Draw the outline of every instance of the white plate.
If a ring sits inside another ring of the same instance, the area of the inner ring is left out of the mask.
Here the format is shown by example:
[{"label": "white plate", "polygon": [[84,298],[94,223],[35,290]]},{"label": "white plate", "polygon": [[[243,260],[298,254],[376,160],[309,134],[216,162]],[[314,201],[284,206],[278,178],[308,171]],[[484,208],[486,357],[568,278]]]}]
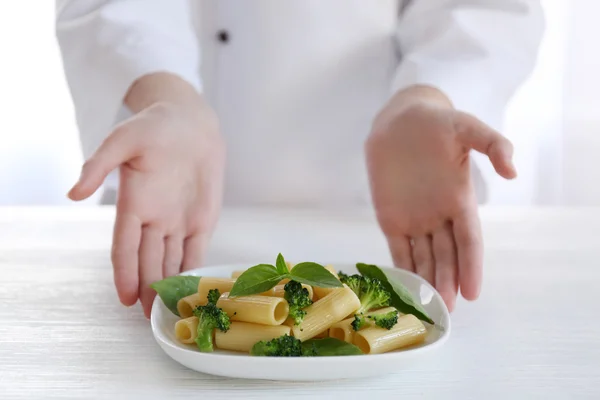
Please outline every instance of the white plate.
[{"label": "white plate", "polygon": [[[377,376],[393,372],[415,368],[420,363],[436,363],[434,350],[439,348],[449,337],[451,329],[450,316],[442,299],[436,290],[427,282],[417,275],[403,270],[393,269],[391,273],[398,277],[422,305],[436,323],[436,327],[426,324],[429,332],[424,343],[406,350],[376,355],[324,357],[301,357],[297,358],[273,357],[253,357],[246,354],[217,350],[213,353],[201,353],[192,345],[185,345],[178,342],[174,334],[174,326],[178,318],[169,311],[158,296],[154,301],[151,316],[151,325],[154,336],[159,345],[171,358],[190,369],[209,374],[237,378],[300,381],[319,381]],[[221,277],[229,277],[232,271],[246,269],[250,265],[230,265],[226,266],[206,267],[185,272],[190,275]],[[349,274],[357,273],[355,265],[339,264],[332,264],[335,268]]]}]

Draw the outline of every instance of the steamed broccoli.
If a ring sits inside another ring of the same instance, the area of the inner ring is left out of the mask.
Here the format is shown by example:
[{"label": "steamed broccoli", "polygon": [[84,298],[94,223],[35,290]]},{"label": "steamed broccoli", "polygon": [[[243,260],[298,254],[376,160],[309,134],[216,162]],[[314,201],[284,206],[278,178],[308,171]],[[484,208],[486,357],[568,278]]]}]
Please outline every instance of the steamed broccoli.
[{"label": "steamed broccoli", "polygon": [[256,343],[252,348],[250,352],[251,356],[266,356],[289,357],[297,357],[302,356],[302,348],[301,341],[296,338],[286,334],[280,337],[267,341],[261,341]]},{"label": "steamed broccoli", "polygon": [[356,274],[349,276],[343,273],[339,275],[340,281],[348,286],[360,299],[361,307],[357,310],[357,314],[363,314],[369,310],[388,306],[390,301],[390,294],[381,283],[378,279],[371,278]]},{"label": "steamed broccoli", "polygon": [[366,321],[365,322],[365,318],[363,314],[355,314],[354,322],[353,320],[351,324],[351,325],[354,331],[358,331],[359,330],[363,327]]},{"label": "steamed broccoli", "polygon": [[218,301],[220,297],[220,293],[218,289],[210,289],[207,296],[208,303],[216,304]]},{"label": "steamed broccoli", "polygon": [[343,283],[349,276],[343,272],[342,271],[338,271],[337,273],[338,277],[339,280]]},{"label": "steamed broccoli", "polygon": [[343,273],[338,273],[339,278],[342,283],[347,285],[359,298],[361,305],[355,314],[355,318],[351,325],[355,331],[360,330],[365,324],[365,318],[364,313],[377,308],[388,306],[390,302],[390,294],[381,283],[378,279],[371,278],[357,274],[351,275],[347,275]]},{"label": "steamed broccoli", "polygon": [[199,321],[197,329],[197,337],[195,341],[201,352],[213,352],[213,330],[216,328],[226,333],[230,326],[230,320],[227,314],[220,308],[215,305],[220,296],[218,289],[211,289],[208,294],[208,304],[204,306],[198,306],[193,312],[195,316],[199,318]]},{"label": "steamed broccoli", "polygon": [[308,290],[305,288],[298,282],[292,280],[284,285],[284,297],[287,301],[289,305],[289,317],[294,320],[295,325],[299,325],[305,317],[306,313],[304,309],[312,304],[312,300],[310,299]]},{"label": "steamed broccoli", "polygon": [[395,310],[382,314],[367,315],[361,314],[355,314],[355,318],[351,325],[354,331],[357,331],[364,327],[367,318],[373,321],[378,326],[390,330],[398,321],[398,315],[399,315],[397,310]]},{"label": "steamed broccoli", "polygon": [[374,321],[377,326],[390,330],[398,321],[398,316],[399,314],[397,310],[394,310],[383,314],[370,315],[366,317]]}]

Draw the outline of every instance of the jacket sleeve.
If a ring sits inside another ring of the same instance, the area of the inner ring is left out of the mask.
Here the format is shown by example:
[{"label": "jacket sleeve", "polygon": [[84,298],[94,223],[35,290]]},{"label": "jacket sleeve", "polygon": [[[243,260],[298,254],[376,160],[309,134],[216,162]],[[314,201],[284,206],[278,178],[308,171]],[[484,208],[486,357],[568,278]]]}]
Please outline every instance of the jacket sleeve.
[{"label": "jacket sleeve", "polygon": [[199,68],[199,47],[191,19],[188,0],[56,0],[56,33],[63,60],[66,77],[73,100],[84,153],[86,158],[95,150],[117,122],[127,116],[128,111],[122,103],[129,88],[135,80],[146,74],[156,72],[169,72],[178,75],[192,84],[197,90],[202,91]]},{"label": "jacket sleeve", "polygon": [[[402,58],[394,79],[393,90],[397,91],[413,84],[423,84],[437,87],[449,97],[457,109],[474,115],[496,129],[500,130],[507,104],[534,69],[544,30],[544,14],[539,0],[407,0],[402,8],[397,33],[397,41]],[[473,154],[485,182],[498,179],[490,165],[480,154]]]},{"label": "jacket sleeve", "polygon": [[497,127],[502,117],[503,110],[520,85],[524,82],[534,68],[544,28],[543,14],[539,0],[415,0],[407,2],[402,12],[396,38],[403,58],[396,74],[394,84],[395,91],[413,84],[425,84],[436,87],[448,95],[457,109],[474,114],[486,122]]}]

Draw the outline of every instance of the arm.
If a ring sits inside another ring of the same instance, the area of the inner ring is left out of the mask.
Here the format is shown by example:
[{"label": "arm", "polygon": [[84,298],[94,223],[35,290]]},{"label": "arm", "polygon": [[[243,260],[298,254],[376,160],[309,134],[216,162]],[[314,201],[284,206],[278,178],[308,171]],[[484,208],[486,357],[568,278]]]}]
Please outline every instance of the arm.
[{"label": "arm", "polygon": [[533,69],[544,28],[543,12],[539,0],[481,0],[477,2],[470,0],[415,0],[407,2],[402,12],[397,33],[397,39],[403,58],[395,77],[394,86],[395,92],[417,84],[432,86],[448,96],[456,109],[472,114],[497,129],[501,122],[504,110],[508,102]]},{"label": "arm", "polygon": [[89,157],[110,132],[112,127],[126,117],[128,110],[122,103],[130,87],[139,77],[156,72],[168,72],[181,78],[197,90],[202,90],[199,78],[199,52],[188,9],[189,5],[186,0],[56,0],[57,11],[56,32],[63,59],[66,76],[73,99],[85,157]]}]

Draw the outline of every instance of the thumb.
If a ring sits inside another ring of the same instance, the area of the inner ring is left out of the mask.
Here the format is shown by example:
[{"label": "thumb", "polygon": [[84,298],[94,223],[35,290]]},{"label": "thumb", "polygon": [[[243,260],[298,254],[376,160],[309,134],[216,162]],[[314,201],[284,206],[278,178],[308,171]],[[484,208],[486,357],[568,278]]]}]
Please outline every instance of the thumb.
[{"label": "thumb", "polygon": [[459,141],[465,146],[473,149],[488,156],[494,168],[499,175],[507,179],[513,179],[518,175],[512,160],[513,156],[513,146],[511,142],[502,135],[475,117],[465,113],[460,113],[454,124],[456,133]]},{"label": "thumb", "polygon": [[111,172],[121,165],[136,156],[136,148],[134,135],[131,128],[124,126],[114,130],[103,142],[96,151],[84,164],[78,181],[69,192],[68,196],[71,200],[78,201],[86,199],[96,192],[108,175]]}]

